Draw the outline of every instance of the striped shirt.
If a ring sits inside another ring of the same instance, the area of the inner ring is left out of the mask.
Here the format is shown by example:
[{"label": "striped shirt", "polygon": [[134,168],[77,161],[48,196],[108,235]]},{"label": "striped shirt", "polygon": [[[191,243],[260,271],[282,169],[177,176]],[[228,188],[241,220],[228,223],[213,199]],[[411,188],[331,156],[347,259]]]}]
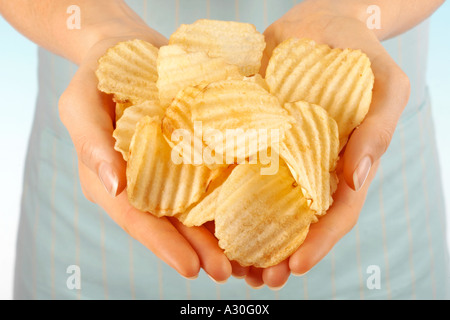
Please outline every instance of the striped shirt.
[{"label": "striped shirt", "polygon": [[[440,171],[430,101],[425,80],[429,22],[425,21],[410,31],[382,43],[410,78],[412,87],[410,100],[400,120],[388,151],[383,157],[376,177],[371,185],[367,199],[357,224],[308,274],[298,277],[291,276],[284,288],[276,292],[266,288],[256,290],[251,288],[241,279],[230,278],[226,284],[216,284],[202,271],[196,280],[186,280],[117,226],[102,209],[84,198],[78,179],[77,156],[70,138],[59,117],[57,104],[59,97],[68,85],[78,67],[43,49],[39,50],[39,92],[34,121],[27,154],[17,248],[14,297],[21,299],[203,299],[356,299],[443,299],[449,296],[449,270],[445,223],[445,211],[440,178]],[[128,4],[152,27],[168,37],[182,23],[191,23],[200,18],[243,21],[254,24],[261,32],[293,6],[297,0],[238,0],[232,1],[210,0],[128,0]],[[79,271],[81,287],[73,286],[74,271]]]}]

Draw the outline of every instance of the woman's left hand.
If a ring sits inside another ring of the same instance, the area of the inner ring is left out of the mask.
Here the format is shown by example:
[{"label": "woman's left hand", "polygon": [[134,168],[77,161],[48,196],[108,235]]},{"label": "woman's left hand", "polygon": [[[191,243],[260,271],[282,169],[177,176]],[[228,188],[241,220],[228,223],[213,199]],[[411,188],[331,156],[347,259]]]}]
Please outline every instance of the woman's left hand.
[{"label": "woman's left hand", "polygon": [[[248,268],[245,279],[250,286],[257,287],[265,284],[273,288],[278,288],[286,282],[290,274],[304,274],[319,262],[346,233],[350,231],[357,222],[361,210],[370,184],[375,175],[377,165],[381,157],[387,150],[399,119],[409,99],[410,89],[409,79],[386,51],[373,31],[367,25],[351,14],[356,10],[350,10],[355,1],[339,0],[339,8],[346,8],[345,12],[337,9],[335,0],[307,0],[294,7],[286,14],[267,28],[264,33],[267,45],[261,70],[263,75],[273,49],[283,41],[289,38],[308,38],[333,47],[359,49],[368,55],[375,78],[370,109],[364,121],[351,135],[338,163],[340,181],[336,192],[333,196],[334,202],[326,215],[320,218],[318,222],[312,225],[305,241],[293,255],[278,265],[265,269]],[[348,7],[344,6],[348,1]]]}]

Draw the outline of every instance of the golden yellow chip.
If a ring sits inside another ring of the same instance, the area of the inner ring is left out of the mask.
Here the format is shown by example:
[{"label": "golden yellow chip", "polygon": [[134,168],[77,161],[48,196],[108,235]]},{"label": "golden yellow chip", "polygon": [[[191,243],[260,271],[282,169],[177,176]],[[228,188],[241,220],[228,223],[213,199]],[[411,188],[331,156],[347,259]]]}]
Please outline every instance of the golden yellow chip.
[{"label": "golden yellow chip", "polygon": [[160,101],[163,106],[168,106],[179,91],[187,86],[194,86],[204,82],[210,83],[218,80],[222,80],[230,78],[240,78],[242,77],[237,66],[226,63],[223,58],[211,58],[204,52],[188,52],[180,46],[176,45],[168,45],[160,48],[157,64],[158,75],[157,86],[159,90]]},{"label": "golden yellow chip", "polygon": [[132,106],[132,104],[133,103],[129,102],[124,103],[118,102],[114,104],[116,105],[115,109],[115,119],[116,123],[122,116],[124,112],[128,107]]},{"label": "golden yellow chip", "polygon": [[161,132],[161,118],[146,116],[140,120],[136,126],[136,130],[131,142],[129,157],[127,164],[127,192],[130,203],[137,209],[149,212],[158,217],[165,216],[173,216],[183,212],[199,199],[205,193],[213,175],[209,169],[203,166],[196,166],[185,164],[175,164],[172,158],[172,150]]},{"label": "golden yellow chip", "polygon": [[205,52],[212,57],[223,57],[228,63],[236,65],[240,68],[240,72],[246,76],[253,75],[259,72],[262,56],[266,45],[264,37],[261,33],[257,31],[254,25],[246,23],[231,21],[223,21],[202,19],[190,24],[183,24],[170,36],[169,43],[183,46],[189,51],[194,52],[201,51]]},{"label": "golden yellow chip", "polygon": [[218,177],[213,179],[208,187],[207,191],[198,202],[193,205],[184,212],[176,216],[183,224],[189,227],[194,226],[200,226],[209,221],[213,221],[215,217],[215,213],[216,203],[219,193],[223,183],[224,183],[235,167],[234,165],[230,165],[228,168],[222,169],[217,172]]},{"label": "golden yellow chip", "polygon": [[260,175],[262,165],[244,164],[238,165],[221,187],[216,203],[215,220],[215,234],[219,241],[219,245],[230,260],[236,261],[243,266],[254,266],[263,268],[275,265],[289,257],[303,242],[308,232],[310,224],[316,221],[315,213],[307,206],[306,199],[302,197],[300,188],[292,177],[285,163],[281,162],[278,173],[274,175]]},{"label": "golden yellow chip", "polygon": [[246,77],[243,78],[244,81],[247,81],[255,83],[259,85],[267,91],[268,91],[269,93],[270,89],[267,84],[265,80],[260,74],[257,74],[252,76]]},{"label": "golden yellow chip", "polygon": [[211,221],[215,221],[215,235],[226,256],[244,266],[270,267],[286,259],[301,246],[307,236],[310,225],[329,210],[338,181],[335,170],[340,151],[354,128],[363,121],[371,103],[374,78],[368,57],[359,50],[335,49],[308,39],[288,39],[275,48],[268,64],[265,78],[258,74],[265,45],[264,37],[252,24],[202,19],[188,25],[183,25],[170,37],[169,44],[159,49],[142,40],[124,41],[109,49],[99,62],[96,74],[99,81],[98,89],[113,96],[116,104],[115,147],[127,162],[127,192],[130,203],[136,208],[159,217],[174,216],[186,226],[200,226]]},{"label": "golden yellow chip", "polygon": [[115,102],[136,104],[148,100],[154,100],[158,99],[158,91],[156,85],[157,77],[158,79],[156,62],[158,54],[158,49],[151,44],[145,41],[136,39],[128,41],[121,42],[107,51],[105,55],[100,58],[96,74],[99,81],[98,88],[101,91],[110,94],[114,94]]},{"label": "golden yellow chip", "polygon": [[289,129],[293,120],[281,106],[277,98],[270,94],[265,89],[255,82],[242,80],[224,80],[209,84],[196,96],[190,109],[192,122],[201,124],[202,130],[202,139],[209,149],[208,154],[214,153],[216,159],[222,156],[223,161],[228,164],[235,163],[241,163],[246,159],[255,155],[260,151],[272,147],[277,150],[279,142],[284,138],[285,131]]},{"label": "golden yellow chip", "polygon": [[275,48],[269,61],[266,73],[266,81],[272,93],[277,96],[282,104],[287,102],[304,101],[319,105],[325,109],[337,122],[341,141],[345,142],[351,131],[362,122],[368,111],[371,103],[374,78],[369,58],[359,50],[332,48],[325,45],[318,45],[313,40],[291,38],[285,41]]},{"label": "golden yellow chip", "polygon": [[197,123],[194,125],[191,119],[191,107],[195,100],[195,98],[208,83],[203,83],[193,87],[189,86],[179,91],[177,95],[170,105],[166,110],[163,120],[162,127],[163,132],[170,146],[177,152],[184,163],[196,165],[205,165],[212,170],[216,169],[223,165],[218,161],[204,161],[203,150],[207,147],[203,142],[201,135],[195,135],[195,130],[201,130],[201,124]]},{"label": "golden yellow chip", "polygon": [[301,188],[304,196],[309,200],[311,209],[315,211],[319,216],[326,212],[332,203],[332,193],[335,190],[336,178],[335,170],[339,152],[339,137],[337,124],[322,107],[304,102],[297,102],[295,103],[287,103],[284,107],[292,117],[296,118],[296,122],[286,133],[286,139],[281,143],[280,155],[287,163],[294,178]]},{"label": "golden yellow chip", "polygon": [[113,137],[116,139],[115,148],[118,151],[122,153],[124,160],[128,161],[128,154],[131,141],[135,131],[136,125],[143,117],[148,116],[152,117],[157,116],[161,119],[164,115],[164,110],[157,101],[146,101],[146,102],[133,106],[127,107],[124,112],[122,116],[116,124],[116,127],[113,133]]}]

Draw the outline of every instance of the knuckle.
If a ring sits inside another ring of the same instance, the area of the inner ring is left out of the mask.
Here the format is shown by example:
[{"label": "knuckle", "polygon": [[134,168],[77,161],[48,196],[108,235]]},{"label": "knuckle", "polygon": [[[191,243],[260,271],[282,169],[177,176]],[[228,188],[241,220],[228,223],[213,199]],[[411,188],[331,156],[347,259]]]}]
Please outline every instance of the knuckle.
[{"label": "knuckle", "polygon": [[83,183],[83,179],[80,175],[80,179],[81,189],[84,196],[87,200],[93,203],[97,203],[96,202],[94,198],[90,192],[88,190],[85,183]]},{"label": "knuckle", "polygon": [[97,172],[97,163],[98,161],[97,150],[89,137],[83,134],[72,137],[73,142],[77,151],[78,156],[80,161],[89,168],[95,172]]},{"label": "knuckle", "polygon": [[68,110],[70,110],[69,106],[70,102],[69,92],[66,90],[60,97],[58,101],[58,106],[59,114],[60,118],[63,123],[63,124],[67,124],[69,119]]},{"label": "knuckle", "polygon": [[89,173],[87,169],[83,164],[79,162],[78,165],[78,174],[80,182],[80,186],[83,194],[85,198],[89,201],[93,203],[96,203],[94,196],[90,190],[91,190],[90,186],[91,186],[89,178]]},{"label": "knuckle", "polygon": [[82,192],[85,198],[92,203],[96,203],[96,202],[93,197],[92,197],[90,193],[87,192],[86,187],[85,189],[82,185],[81,190],[82,188]]},{"label": "knuckle", "polygon": [[405,108],[408,102],[410,96],[411,90],[411,85],[410,80],[408,76],[404,71],[399,68],[401,67],[397,67],[393,76],[392,77],[393,83],[395,83],[396,91],[402,103],[402,107]]},{"label": "knuckle", "polygon": [[121,222],[120,224],[122,229],[129,235],[132,237],[135,237],[136,221],[136,209],[131,205],[129,205],[123,212]]},{"label": "knuckle", "polygon": [[405,101],[406,100],[408,100],[410,95],[411,89],[411,85],[409,77],[402,71],[399,74],[397,81],[401,89],[401,90],[404,94]]},{"label": "knuckle", "polygon": [[384,154],[387,151],[390,144],[392,137],[392,131],[385,126],[381,126],[378,131],[378,135],[377,144],[378,144],[377,149],[380,150],[381,154],[380,155]]}]

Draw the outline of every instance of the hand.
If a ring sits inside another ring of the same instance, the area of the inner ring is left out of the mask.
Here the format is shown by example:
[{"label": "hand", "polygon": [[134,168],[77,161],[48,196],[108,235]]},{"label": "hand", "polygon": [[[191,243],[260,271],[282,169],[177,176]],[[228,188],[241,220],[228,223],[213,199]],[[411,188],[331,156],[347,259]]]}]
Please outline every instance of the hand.
[{"label": "hand", "polygon": [[186,278],[195,278],[202,267],[215,281],[225,281],[231,274],[231,265],[219,247],[216,239],[205,227],[187,228],[176,219],[166,218],[157,218],[150,214],[137,210],[130,205],[125,189],[126,185],[126,164],[120,153],[114,150],[113,127],[115,109],[111,97],[102,93],[97,90],[98,81],[95,74],[98,59],[111,47],[120,41],[138,38],[148,41],[158,47],[167,43],[167,39],[149,29],[132,33],[128,32],[125,36],[102,39],[88,50],[70,84],[61,97],[59,103],[60,117],[70,134],[78,156],[79,177],[84,194],[88,199],[102,207],[116,223],[160,258]]},{"label": "hand", "polygon": [[334,203],[325,216],[312,226],[304,243],[290,258],[276,266],[264,270],[250,269],[246,276],[247,282],[255,287],[265,284],[271,287],[279,287],[287,281],[290,273],[303,274],[308,271],[324,257],[332,248],[356,223],[364,203],[369,184],[375,175],[377,164],[389,145],[399,119],[409,99],[410,87],[408,78],[386,51],[373,31],[368,29],[365,23],[359,20],[360,15],[352,7],[355,1],[314,0],[303,2],[292,9],[281,18],[268,27],[264,33],[266,38],[267,46],[264,56],[262,70],[263,74],[273,50],[279,43],[291,37],[312,39],[319,43],[327,44],[333,47],[360,49],[367,54],[371,61],[375,79],[372,103],[368,114],[363,122],[352,134],[338,163],[340,183],[334,197]]}]

